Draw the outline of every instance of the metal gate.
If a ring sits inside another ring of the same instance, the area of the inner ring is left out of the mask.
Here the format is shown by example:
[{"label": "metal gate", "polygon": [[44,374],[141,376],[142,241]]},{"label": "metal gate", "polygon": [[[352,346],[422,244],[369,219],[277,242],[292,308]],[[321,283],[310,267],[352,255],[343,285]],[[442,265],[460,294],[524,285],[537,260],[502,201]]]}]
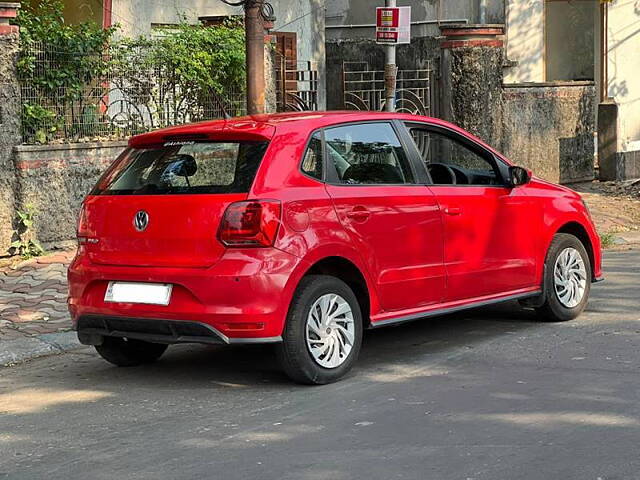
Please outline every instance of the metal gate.
[{"label": "metal gate", "polygon": [[318,110],[318,72],[314,62],[299,62],[294,66],[285,61],[279,61],[277,67],[276,73],[277,93],[276,105],[279,112],[290,111],[297,111]]},{"label": "metal gate", "polygon": [[[343,107],[350,110],[362,110],[379,111],[384,110],[385,100],[385,93],[384,70],[371,70],[368,62],[343,62],[342,72],[343,84]],[[406,113],[422,115],[436,115],[432,107],[435,103],[433,85],[434,70],[430,61],[426,68],[414,70],[399,70],[397,80],[396,103],[396,111]]]}]

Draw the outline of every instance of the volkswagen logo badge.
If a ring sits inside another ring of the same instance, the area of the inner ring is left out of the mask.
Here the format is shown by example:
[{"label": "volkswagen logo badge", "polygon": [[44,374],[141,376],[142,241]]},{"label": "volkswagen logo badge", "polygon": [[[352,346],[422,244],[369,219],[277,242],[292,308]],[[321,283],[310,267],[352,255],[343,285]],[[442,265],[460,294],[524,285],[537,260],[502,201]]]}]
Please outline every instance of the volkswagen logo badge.
[{"label": "volkswagen logo badge", "polygon": [[149,223],[149,216],[147,212],[142,209],[135,214],[133,222],[135,229],[140,232],[145,231]]}]

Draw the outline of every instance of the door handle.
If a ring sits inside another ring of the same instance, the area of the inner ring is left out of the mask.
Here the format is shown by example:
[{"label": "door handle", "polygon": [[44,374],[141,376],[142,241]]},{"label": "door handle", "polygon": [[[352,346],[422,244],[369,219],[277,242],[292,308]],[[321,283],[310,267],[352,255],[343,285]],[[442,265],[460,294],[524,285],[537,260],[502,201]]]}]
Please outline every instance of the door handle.
[{"label": "door handle", "polygon": [[369,211],[364,207],[354,207],[351,211],[347,213],[347,217],[357,222],[363,222],[367,220],[371,215]]},{"label": "door handle", "polygon": [[459,215],[462,213],[462,209],[460,207],[454,206],[449,206],[451,207],[447,207],[444,209],[444,213],[448,215],[455,216]]}]

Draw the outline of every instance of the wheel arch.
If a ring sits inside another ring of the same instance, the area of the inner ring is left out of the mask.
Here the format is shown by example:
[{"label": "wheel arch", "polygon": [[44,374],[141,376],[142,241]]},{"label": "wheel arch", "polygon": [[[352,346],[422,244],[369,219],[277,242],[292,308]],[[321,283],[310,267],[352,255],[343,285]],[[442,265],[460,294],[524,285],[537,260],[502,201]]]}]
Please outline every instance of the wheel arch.
[{"label": "wheel arch", "polygon": [[359,267],[351,260],[342,256],[327,256],[314,262],[304,273],[301,279],[308,275],[320,274],[333,276],[345,282],[353,291],[359,304],[361,311],[365,329],[370,325],[370,320],[371,312],[375,307],[377,299],[369,284],[365,275]]},{"label": "wheel arch", "polygon": [[[596,270],[594,247],[587,229],[580,223],[576,221],[568,221],[559,227],[554,234],[563,233],[572,235],[578,239],[583,245],[589,256],[592,280],[595,280],[596,274]],[[548,243],[550,244],[552,240]]]}]

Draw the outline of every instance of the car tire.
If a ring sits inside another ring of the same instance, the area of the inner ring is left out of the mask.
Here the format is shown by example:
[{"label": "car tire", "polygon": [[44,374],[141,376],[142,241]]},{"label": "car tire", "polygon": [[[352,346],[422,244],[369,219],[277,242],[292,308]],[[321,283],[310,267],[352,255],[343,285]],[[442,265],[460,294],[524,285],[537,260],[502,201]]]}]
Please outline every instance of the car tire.
[{"label": "car tire", "polygon": [[121,367],[130,367],[154,362],[159,359],[166,350],[169,345],[148,342],[140,340],[111,337],[105,337],[101,345],[96,345],[95,348],[102,358],[115,365]]},{"label": "car tire", "polygon": [[332,383],[342,378],[351,370],[357,359],[361,347],[363,328],[362,316],[358,301],[349,286],[338,278],[324,275],[310,275],[303,278],[295,293],[289,309],[282,341],[278,346],[277,353],[280,364],[287,375],[297,383],[316,385]]},{"label": "car tire", "polygon": [[544,285],[544,303],[535,309],[540,321],[557,322],[572,320],[579,316],[587,305],[591,286],[591,266],[589,257],[585,248],[581,241],[573,235],[560,233],[555,235],[549,248],[545,262]]}]

